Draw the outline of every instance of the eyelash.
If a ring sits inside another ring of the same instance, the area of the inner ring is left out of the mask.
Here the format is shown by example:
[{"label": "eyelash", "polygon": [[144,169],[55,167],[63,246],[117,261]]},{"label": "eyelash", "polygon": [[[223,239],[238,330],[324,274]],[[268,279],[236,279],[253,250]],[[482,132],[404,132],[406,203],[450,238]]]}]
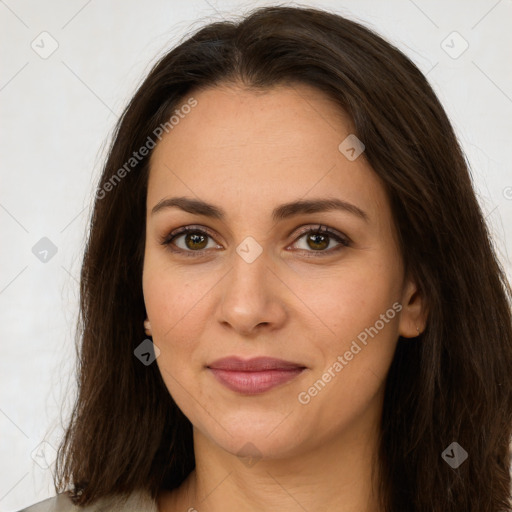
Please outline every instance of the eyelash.
[{"label": "eyelash", "polygon": [[[191,226],[187,226],[171,232],[160,239],[160,244],[165,246],[170,252],[182,254],[188,257],[196,257],[203,256],[208,249],[203,249],[195,251],[172,248],[172,242],[178,237],[188,233],[194,233],[204,235],[213,238],[212,234],[207,229]],[[306,257],[321,257],[330,255],[346,247],[350,247],[351,243],[347,237],[343,236],[329,227],[319,225],[315,228],[309,227],[298,234],[294,243],[304,236],[311,233],[318,234],[327,234],[341,244],[333,249],[314,251],[305,251],[307,253],[314,253]],[[303,248],[299,250],[304,252]]]}]

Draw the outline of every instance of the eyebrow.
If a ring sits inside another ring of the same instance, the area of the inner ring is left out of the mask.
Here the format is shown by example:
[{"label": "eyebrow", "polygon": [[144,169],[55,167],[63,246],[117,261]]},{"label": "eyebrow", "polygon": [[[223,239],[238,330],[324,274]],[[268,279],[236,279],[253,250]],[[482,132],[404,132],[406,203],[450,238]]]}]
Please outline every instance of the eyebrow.
[{"label": "eyebrow", "polygon": [[[272,213],[272,218],[274,222],[286,219],[301,214],[308,214],[335,210],[339,210],[347,212],[356,216],[369,223],[369,217],[367,213],[355,205],[336,198],[330,198],[328,199],[322,199],[300,200],[282,204],[275,208]],[[165,209],[175,207],[192,214],[200,215],[220,220],[224,220],[226,216],[225,211],[221,208],[201,200],[184,197],[174,197],[163,199],[156,204],[151,211],[151,216]]]}]

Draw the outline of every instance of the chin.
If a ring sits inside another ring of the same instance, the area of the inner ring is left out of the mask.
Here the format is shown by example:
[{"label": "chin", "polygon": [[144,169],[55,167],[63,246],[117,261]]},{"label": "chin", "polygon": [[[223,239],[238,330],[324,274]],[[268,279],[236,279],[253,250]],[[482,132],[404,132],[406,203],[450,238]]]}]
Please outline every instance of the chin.
[{"label": "chin", "polygon": [[243,414],[243,417],[233,418],[229,421],[221,420],[221,425],[228,425],[225,431],[218,423],[203,425],[200,432],[212,442],[227,452],[242,458],[257,459],[277,459],[292,456],[298,452],[305,440],[304,436],[308,434],[297,426],[284,415],[270,415],[266,418],[261,416],[254,418]]}]

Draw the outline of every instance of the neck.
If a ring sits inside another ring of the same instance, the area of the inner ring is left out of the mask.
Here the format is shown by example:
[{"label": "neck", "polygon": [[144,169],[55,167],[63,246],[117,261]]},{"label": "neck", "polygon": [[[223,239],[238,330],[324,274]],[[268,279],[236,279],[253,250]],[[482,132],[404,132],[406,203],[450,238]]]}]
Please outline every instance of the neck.
[{"label": "neck", "polygon": [[242,510],[246,512],[257,512],[278,510],[282,512],[304,510],[311,512],[334,510],[341,512],[375,512],[380,509],[376,486],[378,479],[377,453],[378,449],[378,433],[380,429],[380,409],[367,411],[373,418],[362,417],[351,426],[349,431],[334,435],[308,451],[297,449],[295,454],[281,458],[241,459],[223,449],[194,428],[194,446],[196,467],[181,487],[161,500],[159,510],[163,512],[173,512],[177,510],[219,512],[229,510]]}]

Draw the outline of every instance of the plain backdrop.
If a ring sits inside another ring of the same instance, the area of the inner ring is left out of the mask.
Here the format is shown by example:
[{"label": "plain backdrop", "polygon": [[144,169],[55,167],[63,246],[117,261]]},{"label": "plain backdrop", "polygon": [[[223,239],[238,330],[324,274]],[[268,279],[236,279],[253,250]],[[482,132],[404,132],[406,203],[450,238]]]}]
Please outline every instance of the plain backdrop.
[{"label": "plain backdrop", "polygon": [[[96,0],[48,1],[0,0],[1,67],[0,82],[1,134],[0,138],[1,166],[0,213],[2,248],[0,255],[0,314],[1,344],[0,367],[0,511],[13,511],[56,494],[52,482],[54,448],[59,444],[76,390],[74,330],[78,308],[78,280],[95,185],[98,179],[106,145],[118,116],[155,60],[194,29],[206,23],[243,14],[254,7],[275,2],[211,0],[174,1]],[[512,238],[512,67],[512,0],[388,0],[307,1],[300,4],[326,8],[368,25],[405,52],[427,76],[451,119],[471,165],[475,187],[502,262],[510,279]]]}]

